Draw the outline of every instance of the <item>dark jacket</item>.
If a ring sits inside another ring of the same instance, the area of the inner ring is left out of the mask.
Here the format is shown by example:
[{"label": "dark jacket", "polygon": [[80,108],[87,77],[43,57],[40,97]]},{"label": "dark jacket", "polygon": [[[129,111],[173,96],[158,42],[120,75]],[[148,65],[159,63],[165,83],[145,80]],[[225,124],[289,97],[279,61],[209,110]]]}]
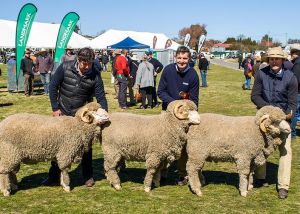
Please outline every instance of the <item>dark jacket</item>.
[{"label": "dark jacket", "polygon": [[162,63],[157,60],[158,59],[152,58],[148,61],[154,66],[154,70],[156,73],[160,73],[162,71],[163,67]]},{"label": "dark jacket", "polygon": [[107,111],[108,108],[102,79],[99,71],[94,68],[94,66],[85,74],[81,76],[76,69],[76,65],[73,61],[69,61],[61,64],[57,69],[51,80],[49,87],[50,99],[53,112],[60,109],[64,115],[74,116],[77,110],[88,102],[92,101],[93,96],[95,96],[97,101],[101,106],[101,107]]},{"label": "dark jacket", "polygon": [[201,57],[199,60],[199,62],[198,66],[200,70],[207,70],[209,64],[207,59],[205,57]]},{"label": "dark jacket", "polygon": [[103,64],[107,64],[109,61],[109,56],[107,54],[103,54],[101,58],[101,60]]},{"label": "dark jacket", "polygon": [[298,94],[300,94],[300,57],[297,57],[293,62],[294,64],[292,68],[292,70],[296,77],[298,82]]},{"label": "dark jacket", "polygon": [[20,69],[23,71],[23,75],[27,74],[32,75],[33,75],[33,70],[34,66],[33,61],[31,58],[25,57],[23,59],[22,57]]},{"label": "dark jacket", "polygon": [[194,68],[188,67],[186,72],[178,72],[176,62],[165,67],[160,80],[157,93],[159,98],[163,101],[162,110],[166,110],[168,104],[173,101],[183,99],[180,95],[180,92],[188,93],[189,100],[192,100],[198,107],[199,93],[199,77],[197,73]]},{"label": "dark jacket", "polygon": [[258,109],[262,108],[264,106],[269,105],[276,106],[280,108],[287,114],[291,112],[295,112],[297,104],[297,99],[298,85],[296,77],[290,70],[283,68],[281,75],[276,75],[271,72],[270,66],[267,66],[256,73],[255,79],[251,95],[252,102],[256,105]]}]

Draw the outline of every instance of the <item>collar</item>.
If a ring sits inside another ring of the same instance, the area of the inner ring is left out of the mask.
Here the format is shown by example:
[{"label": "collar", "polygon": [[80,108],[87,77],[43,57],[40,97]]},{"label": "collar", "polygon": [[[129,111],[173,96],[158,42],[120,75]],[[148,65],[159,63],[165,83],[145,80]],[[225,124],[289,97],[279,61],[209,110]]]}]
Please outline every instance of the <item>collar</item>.
[{"label": "collar", "polygon": [[281,68],[279,72],[276,73],[275,74],[271,68],[270,71],[274,76],[278,77],[282,77],[283,75],[283,69]]},{"label": "collar", "polygon": [[177,64],[175,62],[175,67],[178,73],[186,73],[190,68],[190,67],[188,64],[186,67],[183,71],[180,71],[178,68]]}]

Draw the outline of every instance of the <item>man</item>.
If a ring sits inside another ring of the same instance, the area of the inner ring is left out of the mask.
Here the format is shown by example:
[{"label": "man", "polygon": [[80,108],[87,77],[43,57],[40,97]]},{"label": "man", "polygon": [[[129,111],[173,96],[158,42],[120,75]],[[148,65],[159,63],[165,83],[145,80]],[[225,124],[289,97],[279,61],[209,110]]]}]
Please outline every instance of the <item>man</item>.
[{"label": "man", "polygon": [[[94,67],[94,53],[92,49],[88,48],[83,48],[79,50],[76,61],[70,61],[62,63],[57,69],[51,80],[49,89],[50,95],[50,99],[54,118],[61,115],[74,116],[77,110],[92,100],[94,95],[95,95],[97,102],[100,103],[101,107],[107,111],[108,108],[102,79],[99,71]],[[92,162],[92,147],[88,152],[84,153],[82,160],[82,171],[86,186],[90,187],[94,185]],[[59,179],[60,170],[55,162],[51,162],[51,167],[49,171],[49,178],[43,183],[47,184],[56,183]]]},{"label": "man", "polygon": [[107,64],[109,61],[109,57],[107,53],[107,51],[103,51],[103,53],[101,57],[102,67],[103,67],[103,71],[107,71]]},{"label": "man", "polygon": [[[165,67],[160,80],[158,88],[158,96],[162,101],[162,110],[166,110],[169,103],[175,100],[186,99],[192,100],[198,107],[199,93],[199,77],[197,73],[194,68],[191,68],[188,64],[191,57],[191,54],[188,48],[184,46],[179,46],[176,52],[176,63],[169,64]],[[187,174],[186,169],[187,155],[186,150],[187,149],[183,148],[181,156],[177,163],[179,178],[178,185],[182,185],[187,184]]]},{"label": "man", "polygon": [[25,96],[28,97],[32,94],[33,75],[34,64],[32,58],[31,60],[30,55],[31,51],[28,49],[26,49],[24,58],[22,58],[21,63],[20,69],[23,71],[24,81],[24,88]]},{"label": "man", "polygon": [[[266,67],[260,70],[256,73],[254,84],[251,95],[251,100],[257,107],[259,109],[266,105],[270,105],[279,107],[287,114],[294,113],[297,105],[297,99],[298,85],[296,76],[292,72],[283,67],[283,63],[285,59],[284,51],[279,47],[269,49],[267,56],[269,66]],[[282,143],[279,147],[280,155],[278,173],[278,196],[281,200],[287,198],[290,181],[291,171],[292,150],[291,147],[291,133],[287,138],[285,143]],[[266,168],[265,165],[257,169],[256,174],[256,178],[258,178],[259,183],[265,184]]]},{"label": "man", "polygon": [[146,54],[148,57],[148,62],[150,62],[154,67],[154,90],[152,90],[153,107],[157,107],[159,106],[157,98],[156,85],[156,78],[159,72],[160,73],[162,71],[163,67],[162,63],[157,60],[158,59],[153,58],[153,54],[152,51],[148,51]]},{"label": "man", "polygon": [[52,57],[48,51],[45,50],[47,49],[42,48],[36,60],[36,70],[40,75],[41,80],[44,86],[44,91],[45,95],[49,95],[49,91],[50,75],[53,68],[53,61]]},{"label": "man", "polygon": [[299,113],[300,101],[300,45],[298,44],[294,44],[292,45],[291,46],[291,50],[290,52],[292,60],[293,65],[292,67],[292,71],[295,75],[297,77],[298,83],[298,87],[297,104],[297,108],[295,114],[294,118],[293,116],[291,127],[292,125],[292,138],[295,138],[297,135],[296,130],[297,120],[297,116],[299,116],[300,112]]},{"label": "man", "polygon": [[207,84],[206,77],[208,66],[208,61],[205,57],[203,53],[201,53],[200,56],[199,62],[198,66],[200,71],[202,82],[202,87],[207,87]]},{"label": "man", "polygon": [[68,61],[72,61],[75,60],[76,55],[73,53],[73,48],[70,46],[68,46],[65,50],[65,54],[63,55],[61,59],[61,63]]},{"label": "man", "polygon": [[128,81],[127,80],[130,76],[130,72],[127,56],[128,51],[126,49],[122,49],[121,54],[121,55],[117,57],[115,62],[116,76],[118,83],[119,87],[118,94],[118,100],[120,108],[124,110],[125,109],[127,109],[126,98],[126,94]]}]

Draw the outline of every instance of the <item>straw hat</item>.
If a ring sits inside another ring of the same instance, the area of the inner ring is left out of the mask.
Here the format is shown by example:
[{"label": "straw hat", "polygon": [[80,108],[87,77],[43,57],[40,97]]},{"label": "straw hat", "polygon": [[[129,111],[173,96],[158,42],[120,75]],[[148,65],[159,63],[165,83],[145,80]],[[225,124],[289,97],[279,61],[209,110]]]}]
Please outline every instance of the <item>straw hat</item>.
[{"label": "straw hat", "polygon": [[75,48],[73,48],[69,45],[68,45],[65,50],[73,50]]},{"label": "straw hat", "polygon": [[267,56],[265,57],[270,58],[279,58],[286,59],[286,56],[284,52],[281,47],[273,47],[275,48],[270,48],[267,53]]}]

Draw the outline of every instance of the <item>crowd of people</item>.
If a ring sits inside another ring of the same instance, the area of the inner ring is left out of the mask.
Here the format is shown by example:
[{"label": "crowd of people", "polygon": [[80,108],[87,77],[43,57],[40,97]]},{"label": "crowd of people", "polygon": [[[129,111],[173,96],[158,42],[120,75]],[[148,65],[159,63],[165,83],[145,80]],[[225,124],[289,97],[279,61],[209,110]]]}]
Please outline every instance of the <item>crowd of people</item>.
[{"label": "crowd of people", "polygon": [[[123,111],[132,106],[137,104],[136,94],[141,94],[141,102],[140,109],[159,107],[158,96],[162,102],[161,106],[162,110],[166,110],[169,103],[175,100],[188,99],[194,102],[198,108],[200,83],[199,75],[194,68],[193,57],[188,47],[180,46],[177,50],[175,56],[175,62],[164,67],[161,62],[154,58],[151,51],[146,51],[140,59],[125,49],[109,52],[105,50],[98,52],[88,48],[82,48],[76,54],[71,48],[67,48],[65,54],[62,58],[62,62],[53,73],[53,60],[50,52],[42,49],[34,60],[30,57],[31,51],[27,49],[20,65],[25,79],[25,95],[29,97],[32,93],[32,72],[40,73],[44,88],[45,94],[49,95],[54,117],[63,115],[74,116],[76,110],[92,100],[95,96],[97,101],[107,111],[108,107],[100,71],[108,71],[108,63],[111,62],[112,81],[114,84],[116,96],[119,106]],[[291,52],[292,64],[287,62],[287,56],[281,48],[271,48],[268,53],[257,58],[255,63],[251,57],[246,58],[242,64],[244,70],[245,80],[242,88],[250,90],[251,75],[255,78],[251,94],[251,99],[258,109],[268,105],[277,106],[287,114],[293,130],[284,143],[279,146],[280,157],[278,175],[278,197],[282,199],[287,198],[290,181],[292,152],[291,143],[291,138],[296,136],[296,116],[299,112],[300,98],[300,45],[292,47]],[[82,173],[87,187],[94,186],[92,162],[92,148],[82,156]],[[179,177],[177,184],[182,185],[187,184],[186,168],[187,154],[184,148],[177,164]],[[202,53],[197,58],[202,81],[202,87],[207,87],[206,75],[209,63]],[[48,179],[43,183],[48,184],[58,183],[60,172],[56,162],[52,162]],[[266,175],[266,166],[262,166],[256,170],[257,183],[262,186],[267,186]],[[156,77],[161,72],[161,77],[156,91]],[[129,93],[129,101],[127,101],[127,89]]]}]

